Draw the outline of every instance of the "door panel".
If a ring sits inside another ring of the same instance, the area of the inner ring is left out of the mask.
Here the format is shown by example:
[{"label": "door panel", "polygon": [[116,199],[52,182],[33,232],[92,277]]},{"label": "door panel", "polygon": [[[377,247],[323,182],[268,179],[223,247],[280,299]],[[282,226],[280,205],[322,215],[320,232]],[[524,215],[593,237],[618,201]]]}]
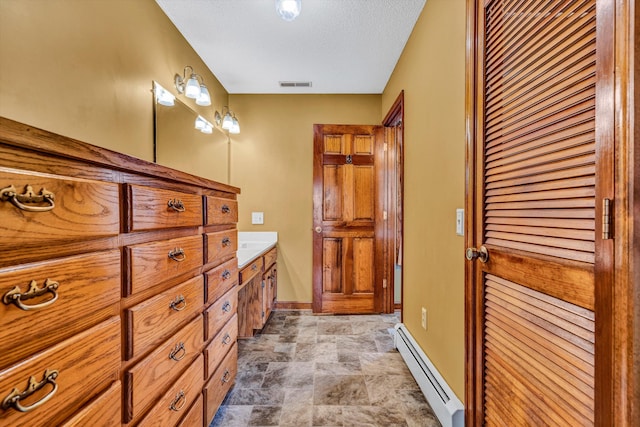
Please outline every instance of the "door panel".
[{"label": "door panel", "polygon": [[469,375],[473,423],[492,425],[593,425],[596,421],[595,411],[596,385],[596,286],[596,260],[606,249],[601,243],[596,201],[611,165],[607,163],[606,146],[598,143],[596,127],[601,80],[595,36],[605,29],[596,25],[596,0],[575,0],[525,1],[491,0],[474,2],[477,49],[475,56],[475,152],[472,224],[469,246],[486,246],[489,260],[474,259],[474,267],[467,269],[468,295],[474,302],[466,307],[474,317],[466,330],[471,334],[467,364]]},{"label": "door panel", "polygon": [[380,174],[376,157],[382,143],[382,127],[374,126],[316,125],[314,131],[314,295],[313,307],[315,312],[348,313],[381,312],[381,287],[382,275],[376,271],[376,259],[381,258],[382,242],[376,241],[376,230],[380,228],[379,215],[382,198],[378,196]]}]

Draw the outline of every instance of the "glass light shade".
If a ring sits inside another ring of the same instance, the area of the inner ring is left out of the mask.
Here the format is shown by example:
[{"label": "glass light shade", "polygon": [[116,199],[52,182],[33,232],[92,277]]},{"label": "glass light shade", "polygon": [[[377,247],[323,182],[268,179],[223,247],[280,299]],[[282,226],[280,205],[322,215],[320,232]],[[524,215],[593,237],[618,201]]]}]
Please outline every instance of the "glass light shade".
[{"label": "glass light shade", "polygon": [[175,96],[168,91],[157,83],[154,82],[155,86],[154,87],[155,94],[157,103],[164,106],[175,106]]},{"label": "glass light shade", "polygon": [[196,99],[196,104],[202,106],[207,106],[211,105],[211,100],[210,95],[208,90],[204,84],[200,85],[200,94]]},{"label": "glass light shade", "polygon": [[195,121],[195,128],[198,130],[203,130],[206,126],[206,121],[200,116],[199,115]]},{"label": "glass light shade", "polygon": [[200,85],[195,75],[193,73],[187,82],[185,88],[185,96],[195,99],[200,95],[201,90]]},{"label": "glass light shade", "polygon": [[287,21],[292,21],[300,14],[301,8],[301,0],[276,0],[276,9],[281,18]]},{"label": "glass light shade", "polygon": [[240,132],[240,128],[238,120],[235,118],[235,114],[232,120],[232,125],[230,129],[229,128],[229,133],[234,134],[239,134]]},{"label": "glass light shade", "polygon": [[228,112],[227,112],[224,117],[222,123],[222,128],[225,130],[230,130],[233,125],[233,119],[230,113]]},{"label": "glass light shade", "polygon": [[213,132],[213,128],[211,124],[207,123],[203,129],[202,128],[201,132],[207,134],[211,134]]}]

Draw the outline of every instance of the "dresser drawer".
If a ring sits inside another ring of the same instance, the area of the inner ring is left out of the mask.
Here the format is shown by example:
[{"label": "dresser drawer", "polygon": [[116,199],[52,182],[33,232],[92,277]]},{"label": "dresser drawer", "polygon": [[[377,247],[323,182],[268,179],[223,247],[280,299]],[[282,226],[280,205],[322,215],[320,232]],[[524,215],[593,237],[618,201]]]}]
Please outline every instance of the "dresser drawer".
[{"label": "dresser drawer", "polygon": [[238,247],[237,234],[236,228],[219,232],[205,234],[207,250],[207,264],[222,260],[235,255]]},{"label": "dresser drawer", "polygon": [[203,216],[202,197],[198,195],[163,189],[134,185],[127,185],[129,207],[128,212],[128,231],[136,231],[180,227],[195,227],[203,224]]},{"label": "dresser drawer", "polygon": [[129,421],[143,412],[164,388],[200,354],[202,348],[204,332],[202,316],[198,316],[161,345],[149,355],[125,373],[126,393],[125,397],[126,413],[125,421]]},{"label": "dresser drawer", "polygon": [[[0,328],[0,368],[5,367],[19,359],[49,346],[65,337],[84,330],[116,312],[117,308],[105,311],[105,307],[116,304],[120,299],[121,277],[120,271],[121,265],[119,250],[113,250],[0,269],[0,318],[3,324],[14,326]],[[38,333],[38,340],[25,333],[25,329],[32,329]]]},{"label": "dresser drawer", "polygon": [[237,201],[228,199],[206,196],[207,204],[207,214],[206,225],[225,224],[234,224],[238,222],[238,206]]},{"label": "dresser drawer", "polygon": [[204,393],[206,421],[210,423],[214,417],[221,403],[233,384],[237,374],[237,343],[231,349],[205,386]]},{"label": "dresser drawer", "polygon": [[[44,245],[49,242],[60,241],[69,241],[93,237],[117,235],[120,231],[119,188],[118,184],[25,173],[0,171],[0,236],[0,250],[8,250],[25,245]],[[42,200],[41,191],[52,194],[50,201],[33,202],[29,200]],[[25,194],[29,186],[34,194],[31,198]]]},{"label": "dresser drawer", "polygon": [[237,288],[234,287],[219,299],[205,311],[206,333],[205,340],[208,340],[215,336],[226,323],[236,314],[238,301],[237,294]]},{"label": "dresser drawer", "polygon": [[126,259],[129,269],[127,296],[149,288],[170,279],[197,269],[202,266],[203,258],[203,244],[201,235],[152,242],[124,247]]},{"label": "dresser drawer", "polygon": [[144,301],[124,311],[128,332],[126,354],[128,359],[138,356],[150,347],[166,340],[168,336],[182,324],[193,317],[201,310],[204,299],[204,281],[203,276],[198,276]]},{"label": "dresser drawer", "polygon": [[[58,344],[35,356],[19,363],[0,373],[0,401],[4,402],[9,396],[23,393],[31,382],[43,385],[40,389],[35,388],[33,395],[27,398],[28,402],[16,402],[14,406],[6,409],[0,407],[0,425],[13,426],[46,426],[58,425],[71,414],[96,395],[96,390],[103,390],[107,384],[117,380],[120,363],[120,317],[113,317],[88,330]],[[37,401],[42,403],[30,412],[20,412],[13,407],[18,405],[24,407],[38,405]]]},{"label": "dresser drawer", "polygon": [[108,427],[121,425],[121,384],[118,380],[110,388],[88,404],[71,419],[63,423],[61,427],[75,427],[98,426]]},{"label": "dresser drawer", "polygon": [[270,250],[264,255],[264,267],[266,271],[272,264],[276,262],[277,258],[277,250],[275,247]]},{"label": "dresser drawer", "polygon": [[203,382],[203,370],[204,364],[203,357],[201,354],[187,370],[183,373],[159,399],[156,404],[138,425],[139,427],[146,426],[174,426],[185,414],[201,393]]},{"label": "dresser drawer", "polygon": [[237,315],[234,315],[231,319],[214,338],[205,350],[205,359],[206,365],[205,374],[205,378],[208,378],[217,368],[222,360],[229,350],[237,340],[238,330]]},{"label": "dresser drawer", "polygon": [[244,284],[251,280],[255,276],[262,273],[263,265],[263,257],[258,257],[249,264],[242,269],[240,273],[240,284]]},{"label": "dresser drawer", "polygon": [[193,405],[189,411],[177,426],[178,427],[188,427],[203,426],[204,424],[203,415],[204,417],[204,406],[202,394],[199,394],[196,401]]},{"label": "dresser drawer", "polygon": [[238,284],[238,280],[237,257],[230,260],[206,273],[207,281],[207,304],[211,304],[227,292],[232,287]]}]

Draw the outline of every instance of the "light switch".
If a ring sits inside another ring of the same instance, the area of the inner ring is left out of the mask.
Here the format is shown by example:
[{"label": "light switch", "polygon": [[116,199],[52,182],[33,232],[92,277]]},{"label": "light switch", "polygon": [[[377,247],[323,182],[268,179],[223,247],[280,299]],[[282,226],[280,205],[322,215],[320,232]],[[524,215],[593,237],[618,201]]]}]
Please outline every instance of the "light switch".
[{"label": "light switch", "polygon": [[456,209],[456,234],[462,236],[464,235],[464,209]]},{"label": "light switch", "polygon": [[262,212],[252,212],[252,224],[264,224],[264,213]]}]

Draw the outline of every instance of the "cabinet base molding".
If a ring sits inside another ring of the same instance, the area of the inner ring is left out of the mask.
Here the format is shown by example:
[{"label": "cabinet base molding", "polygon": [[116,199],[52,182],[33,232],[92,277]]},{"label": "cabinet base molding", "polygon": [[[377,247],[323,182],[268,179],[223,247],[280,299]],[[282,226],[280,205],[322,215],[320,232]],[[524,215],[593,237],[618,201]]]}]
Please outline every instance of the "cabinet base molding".
[{"label": "cabinet base molding", "polygon": [[312,303],[301,302],[283,301],[277,301],[275,304],[274,310],[278,311],[279,310],[312,310]]}]

